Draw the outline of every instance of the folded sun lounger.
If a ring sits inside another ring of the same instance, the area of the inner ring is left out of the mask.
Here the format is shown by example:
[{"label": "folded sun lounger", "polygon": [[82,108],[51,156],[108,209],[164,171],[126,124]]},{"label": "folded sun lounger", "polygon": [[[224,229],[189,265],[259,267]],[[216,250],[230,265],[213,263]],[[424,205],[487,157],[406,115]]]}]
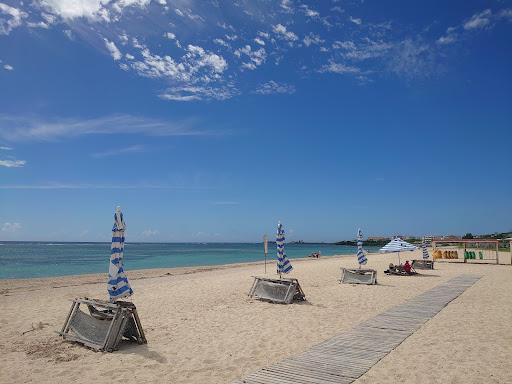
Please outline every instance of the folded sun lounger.
[{"label": "folded sun lounger", "polygon": [[[147,343],[137,312],[135,305],[130,302],[118,301],[113,303],[105,301],[85,298],[75,298],[73,302],[69,313],[62,329],[59,333],[65,340],[77,342],[98,351],[103,351],[110,352],[117,350],[122,339],[124,339],[142,344]],[[85,312],[80,309],[80,304],[84,304],[88,309],[89,313]]]},{"label": "folded sun lounger", "polygon": [[341,268],[341,276],[340,281],[341,283],[356,284],[366,284],[370,285],[377,284],[377,271],[372,269],[351,269]]},{"label": "folded sun lounger", "polygon": [[412,260],[412,267],[415,269],[434,269],[434,261],[430,260]]},{"label": "folded sun lounger", "polygon": [[276,279],[261,277],[254,277],[254,281],[249,293],[249,297],[255,297],[259,299],[269,301],[275,303],[290,304],[294,301],[305,301],[305,295],[297,279],[292,278],[288,279],[284,278]]}]

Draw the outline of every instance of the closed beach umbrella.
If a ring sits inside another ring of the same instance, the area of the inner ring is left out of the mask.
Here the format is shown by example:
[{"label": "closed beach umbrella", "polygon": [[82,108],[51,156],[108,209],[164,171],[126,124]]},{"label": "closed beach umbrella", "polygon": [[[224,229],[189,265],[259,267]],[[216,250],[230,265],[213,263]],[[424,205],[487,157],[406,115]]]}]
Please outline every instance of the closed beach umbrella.
[{"label": "closed beach umbrella", "polygon": [[397,237],[391,241],[382,248],[380,250],[381,253],[398,253],[399,264],[400,262],[400,252],[407,251],[413,251],[417,249],[417,247]]},{"label": "closed beach umbrella", "polygon": [[120,207],[117,207],[114,217],[114,225],[112,231],[111,253],[109,267],[108,291],[111,302],[133,294],[133,292],[124,271],[123,263],[124,243],[125,237],[124,239],[125,228],[126,228]]},{"label": "closed beach umbrella", "polygon": [[277,271],[281,277],[281,273],[289,273],[293,268],[291,264],[286,255],[284,247],[285,241],[285,236],[284,229],[280,221],[278,224],[276,240],[277,248]]},{"label": "closed beach umbrella", "polygon": [[427,245],[425,239],[423,239],[422,246],[422,256],[424,260],[429,259],[429,254],[427,249]]},{"label": "closed beach umbrella", "polygon": [[359,229],[357,235],[357,255],[358,263],[361,265],[359,266],[364,265],[367,263],[367,259],[365,255],[364,254],[362,246],[363,244],[363,237],[361,229]]}]

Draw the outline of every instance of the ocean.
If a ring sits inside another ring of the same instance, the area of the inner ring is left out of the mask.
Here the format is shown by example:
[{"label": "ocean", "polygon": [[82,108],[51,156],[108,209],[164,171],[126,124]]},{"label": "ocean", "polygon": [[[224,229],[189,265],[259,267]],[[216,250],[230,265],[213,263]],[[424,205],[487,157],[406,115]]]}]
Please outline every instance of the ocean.
[{"label": "ocean", "polygon": [[[110,253],[110,243],[2,242],[0,246],[0,279],[46,277],[107,272]],[[124,262],[126,271],[141,269],[217,265],[264,260],[262,244],[250,243],[126,243]],[[289,259],[304,257],[316,251],[320,251],[322,256],[343,255],[353,255],[355,264],[356,247],[347,246],[338,246],[331,244],[288,244],[285,249]],[[270,243],[268,259],[271,268],[275,268],[275,244]],[[368,247],[370,253],[375,250]]]}]

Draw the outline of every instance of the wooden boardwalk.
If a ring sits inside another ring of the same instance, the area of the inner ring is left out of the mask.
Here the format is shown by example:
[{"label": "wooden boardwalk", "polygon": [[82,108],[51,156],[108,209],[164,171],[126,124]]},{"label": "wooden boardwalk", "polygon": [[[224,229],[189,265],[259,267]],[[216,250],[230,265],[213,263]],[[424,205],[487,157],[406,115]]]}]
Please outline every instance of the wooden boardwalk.
[{"label": "wooden boardwalk", "polygon": [[447,305],[480,279],[480,276],[460,275],[427,291],[368,320],[359,325],[324,342],[297,356],[288,358],[271,366],[248,375],[245,379],[237,380],[232,384],[342,384],[351,383],[361,376]]}]

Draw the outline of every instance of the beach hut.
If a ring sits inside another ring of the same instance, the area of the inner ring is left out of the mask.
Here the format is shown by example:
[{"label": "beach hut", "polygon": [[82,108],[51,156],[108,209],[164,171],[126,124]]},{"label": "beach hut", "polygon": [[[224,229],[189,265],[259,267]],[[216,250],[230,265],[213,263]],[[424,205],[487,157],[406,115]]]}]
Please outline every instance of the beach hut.
[{"label": "beach hut", "polygon": [[301,301],[305,300],[305,295],[297,279],[293,278],[282,278],[282,274],[287,274],[291,272],[293,268],[285,252],[285,234],[283,225],[279,221],[277,229],[276,240],[277,250],[276,271],[280,278],[255,277],[248,296],[276,303],[290,304],[294,301]]},{"label": "beach hut", "polygon": [[411,251],[413,251],[417,249],[417,247],[405,241],[398,237],[396,237],[387,244],[382,248],[381,248],[379,252],[384,253],[397,253],[398,255],[398,259],[400,265],[400,259],[400,252]]},{"label": "beach hut", "polygon": [[[100,351],[112,352],[118,349],[120,341],[124,339],[142,344],[147,343],[137,311],[135,303],[118,300],[134,294],[125,273],[123,264],[124,248],[124,235],[126,227],[120,207],[117,207],[114,216],[114,225],[112,231],[112,238],[107,289],[109,296],[109,301],[85,298],[76,298],[72,301],[72,305],[60,334],[66,340],[80,343],[90,348]],[[82,310],[87,307],[86,311]]]},{"label": "beach hut", "polygon": [[363,244],[363,237],[362,230],[358,228],[357,237],[357,260],[359,264],[359,269],[353,269],[341,268],[341,277],[340,282],[344,283],[357,284],[367,284],[371,285],[377,283],[377,271],[372,269],[361,269],[361,265],[366,265],[368,260],[367,259],[362,248]]}]

